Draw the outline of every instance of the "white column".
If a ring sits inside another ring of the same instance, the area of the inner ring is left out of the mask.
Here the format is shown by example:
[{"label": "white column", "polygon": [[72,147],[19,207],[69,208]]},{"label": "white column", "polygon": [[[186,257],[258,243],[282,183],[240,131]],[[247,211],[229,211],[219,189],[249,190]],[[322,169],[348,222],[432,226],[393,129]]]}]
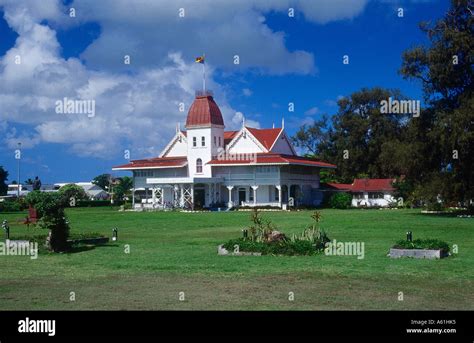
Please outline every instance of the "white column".
[{"label": "white column", "polygon": [[278,191],[279,207],[282,207],[282,192],[281,185],[276,185],[276,187]]},{"label": "white column", "polygon": [[173,185],[173,206],[177,206],[179,204],[178,191],[179,188],[177,184]]},{"label": "white column", "polygon": [[255,207],[257,203],[257,190],[259,186],[255,185],[250,187],[253,189],[253,201]]},{"label": "white column", "polygon": [[179,185],[180,191],[180,199],[179,201],[180,207],[184,207],[184,195],[183,184],[181,184]]},{"label": "white column", "polygon": [[156,191],[155,186],[153,186],[152,191],[152,204],[154,205],[156,201]]},{"label": "white column", "polygon": [[227,188],[229,191],[228,207],[231,208],[233,206],[232,197],[232,188],[233,190],[234,186],[227,186]]},{"label": "white column", "polygon": [[191,184],[190,186],[191,202],[191,209],[194,210],[194,184]]}]

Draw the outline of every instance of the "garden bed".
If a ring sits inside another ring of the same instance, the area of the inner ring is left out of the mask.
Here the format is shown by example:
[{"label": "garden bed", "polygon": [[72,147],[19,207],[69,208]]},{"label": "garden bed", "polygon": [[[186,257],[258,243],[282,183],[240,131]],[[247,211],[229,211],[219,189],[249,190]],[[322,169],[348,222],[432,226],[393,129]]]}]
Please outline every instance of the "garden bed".
[{"label": "garden bed", "polygon": [[438,259],[443,258],[449,256],[449,254],[440,249],[435,250],[421,249],[401,249],[391,248],[389,254],[390,258],[397,258],[408,257],[422,259]]},{"label": "garden bed", "polygon": [[434,239],[415,239],[417,240],[410,241],[402,240],[392,247],[389,252],[389,256],[392,258],[410,257],[415,258],[440,259],[449,256],[449,250],[450,252],[449,244],[443,241],[438,240]]}]

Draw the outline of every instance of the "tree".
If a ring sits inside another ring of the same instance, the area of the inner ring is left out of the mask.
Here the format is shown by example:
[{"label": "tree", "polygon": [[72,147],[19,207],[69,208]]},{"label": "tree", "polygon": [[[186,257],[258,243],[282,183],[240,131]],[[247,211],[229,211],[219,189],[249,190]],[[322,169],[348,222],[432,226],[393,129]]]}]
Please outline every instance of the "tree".
[{"label": "tree", "polygon": [[69,225],[64,210],[65,202],[63,197],[59,193],[34,191],[28,194],[26,198],[27,203],[36,209],[40,218],[36,224],[39,228],[48,230],[48,236],[46,240],[46,245],[49,250],[56,252],[68,251],[69,247],[67,240],[69,236]]},{"label": "tree", "polygon": [[[431,185],[444,185],[438,191],[446,201],[462,200],[467,201],[474,197],[474,169],[472,151],[474,151],[474,111],[473,86],[474,72],[473,64],[474,58],[474,18],[467,0],[451,0],[451,7],[443,18],[439,20],[433,25],[421,23],[420,28],[427,35],[430,42],[430,47],[418,46],[404,52],[402,65],[400,72],[405,78],[421,81],[425,100],[429,107],[420,118],[416,118],[410,123],[416,136],[418,146],[413,151],[426,152],[426,155],[412,155],[411,158],[422,158],[427,160],[422,171],[430,180],[413,179],[419,183],[424,183],[432,192],[437,188]],[[412,174],[416,173],[417,166],[413,166]]]},{"label": "tree", "polygon": [[8,181],[8,177],[9,173],[2,167],[4,166],[0,166],[0,195],[6,195],[8,190],[8,186],[6,183],[7,179]]},{"label": "tree", "polygon": [[402,135],[406,119],[406,114],[381,113],[381,101],[387,101],[389,97],[396,99],[402,99],[398,91],[379,88],[363,89],[338,101],[339,110],[332,118],[332,124],[329,129],[325,118],[311,126],[302,126],[293,138],[293,142],[319,158],[337,165],[336,173],[329,179],[336,179],[341,182],[351,182],[358,175],[364,174],[370,177],[377,177],[381,178],[398,176],[400,169],[389,159],[384,158],[383,150],[391,148],[391,143],[399,139]]},{"label": "tree", "polygon": [[109,191],[109,186],[112,178],[111,174],[102,174],[97,176],[93,179],[92,183],[107,191]]},{"label": "tree", "polygon": [[67,184],[60,188],[58,192],[62,198],[64,204],[69,204],[69,206],[75,206],[76,202],[79,200],[85,200],[89,198],[83,188],[77,185],[73,184]]},{"label": "tree", "polygon": [[118,183],[114,188],[114,195],[115,199],[120,201],[124,199],[125,196],[130,194],[130,191],[133,187],[133,180],[131,177],[125,176],[118,179]]},{"label": "tree", "polygon": [[318,158],[322,158],[321,153],[323,152],[328,140],[329,136],[328,118],[325,114],[320,120],[314,121],[312,125],[303,125],[296,133],[291,139],[294,145],[305,150],[307,154]]}]

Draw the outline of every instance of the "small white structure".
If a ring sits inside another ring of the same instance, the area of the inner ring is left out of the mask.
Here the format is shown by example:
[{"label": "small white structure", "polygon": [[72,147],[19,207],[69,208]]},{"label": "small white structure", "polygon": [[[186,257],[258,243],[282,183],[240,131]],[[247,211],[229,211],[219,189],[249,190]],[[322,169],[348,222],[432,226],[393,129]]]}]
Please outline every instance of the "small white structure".
[{"label": "small white structure", "polygon": [[[7,196],[16,197],[18,196],[18,188],[19,188],[18,184],[10,184],[9,186],[8,184]],[[20,197],[26,196],[28,193],[32,191],[32,186],[30,185],[26,185],[22,184],[21,186],[20,184]]]},{"label": "small white structure", "polygon": [[355,179],[352,184],[327,183],[329,187],[339,191],[347,192],[352,194],[352,207],[386,207],[396,202],[394,195],[395,188],[392,186],[396,179],[370,179],[367,178],[363,179]]},{"label": "small white structure", "polygon": [[[248,127],[243,123],[239,131],[226,131],[221,113],[210,92],[198,92],[194,101],[189,110],[186,122],[186,131],[182,131],[177,124],[175,135],[158,157],[132,161],[124,165],[116,166],[112,170],[133,171],[133,200],[135,208],[165,208],[172,207],[189,208],[250,206],[248,207],[263,206],[283,207],[288,203],[317,205],[319,201],[316,195],[319,188],[319,172],[321,168],[336,168],[331,164],[298,156],[284,130],[284,122],[281,128],[259,129]],[[135,196],[141,197],[141,204],[135,205]]]},{"label": "small white structure", "polygon": [[55,186],[62,187],[68,184],[74,184],[83,188],[86,193],[90,199],[91,200],[102,200],[107,199],[109,198],[109,194],[104,190],[100,187],[96,185],[91,182],[78,182],[74,183],[56,183]]}]

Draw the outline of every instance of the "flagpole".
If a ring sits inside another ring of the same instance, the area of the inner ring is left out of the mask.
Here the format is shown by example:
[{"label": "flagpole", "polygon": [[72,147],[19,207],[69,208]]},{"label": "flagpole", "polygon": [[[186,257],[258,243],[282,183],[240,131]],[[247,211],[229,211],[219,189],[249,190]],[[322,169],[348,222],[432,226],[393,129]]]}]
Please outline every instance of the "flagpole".
[{"label": "flagpole", "polygon": [[205,95],[206,89],[206,83],[205,66],[205,54],[203,54],[203,58],[204,58],[202,65],[203,65],[203,92]]}]

